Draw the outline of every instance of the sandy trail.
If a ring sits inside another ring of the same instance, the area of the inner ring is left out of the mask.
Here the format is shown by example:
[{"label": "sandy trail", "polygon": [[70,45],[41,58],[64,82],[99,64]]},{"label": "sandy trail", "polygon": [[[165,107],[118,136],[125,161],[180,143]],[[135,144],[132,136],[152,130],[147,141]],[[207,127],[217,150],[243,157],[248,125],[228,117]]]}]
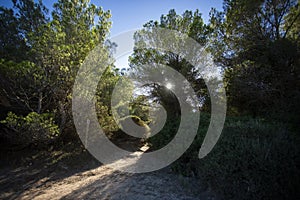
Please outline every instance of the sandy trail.
[{"label": "sandy trail", "polygon": [[[35,199],[39,200],[52,199],[87,199],[132,200],[150,200],[163,199],[167,200],[172,199],[176,200],[217,199],[215,195],[208,189],[202,187],[200,181],[195,178],[189,178],[174,174],[167,168],[154,172],[138,174],[133,174],[116,171],[112,169],[109,165],[100,165],[90,168],[77,170],[71,169],[66,164],[62,162],[47,168],[40,169],[42,165],[36,166],[29,164],[27,168],[6,169],[0,171],[0,199]],[[128,163],[126,159],[134,159],[133,156],[140,156],[144,150],[137,152],[131,156],[118,161],[118,164]],[[80,160],[79,163],[84,163],[85,161]],[[88,160],[86,165],[91,165]]]},{"label": "sandy trail", "polygon": [[20,199],[86,199],[129,199],[139,200],[150,199],[191,199],[189,200],[198,199],[214,199],[213,195],[209,195],[209,192],[200,192],[202,188],[197,188],[197,183],[192,181],[187,178],[180,177],[169,174],[163,173],[133,174],[122,173],[114,171],[110,168],[103,166],[99,167],[99,168],[77,174],[57,182],[46,184],[41,188],[34,187],[23,193],[19,198]]}]

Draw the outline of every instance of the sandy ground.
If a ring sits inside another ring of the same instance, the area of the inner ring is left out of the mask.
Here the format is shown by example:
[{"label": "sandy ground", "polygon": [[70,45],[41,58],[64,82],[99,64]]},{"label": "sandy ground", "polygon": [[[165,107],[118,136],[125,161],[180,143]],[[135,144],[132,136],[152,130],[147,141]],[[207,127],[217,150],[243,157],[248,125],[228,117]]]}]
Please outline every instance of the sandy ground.
[{"label": "sandy ground", "polygon": [[[216,195],[208,188],[203,187],[200,181],[195,178],[185,177],[172,173],[169,167],[155,172],[138,174],[133,174],[114,171],[109,165],[102,165],[96,161],[86,152],[79,152],[76,155],[58,151],[53,153],[46,152],[37,154],[35,153],[20,153],[20,155],[10,154],[3,155],[1,160],[5,161],[0,169],[0,199],[38,199],[42,200],[49,199],[97,199],[130,200],[175,199],[173,200],[217,199]],[[126,163],[126,158],[119,163]]]}]

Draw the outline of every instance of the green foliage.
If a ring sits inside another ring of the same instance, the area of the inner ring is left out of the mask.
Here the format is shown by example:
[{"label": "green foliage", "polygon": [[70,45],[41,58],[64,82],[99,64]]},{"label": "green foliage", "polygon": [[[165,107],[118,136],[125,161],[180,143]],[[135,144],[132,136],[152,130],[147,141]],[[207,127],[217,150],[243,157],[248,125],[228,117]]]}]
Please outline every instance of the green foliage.
[{"label": "green foliage", "polygon": [[[157,37],[149,38],[148,33],[155,35],[155,28],[165,28],[178,31],[179,32],[185,34],[196,41],[201,45],[205,46],[209,40],[212,32],[211,28],[205,24],[201,16],[201,14],[198,9],[194,12],[186,10],[182,15],[177,14],[175,10],[171,9],[166,15],[162,15],[159,21],[154,21],[152,20],[145,24],[143,30],[136,32],[134,38],[136,47],[133,54],[130,58],[130,66],[132,70],[132,76],[142,80],[146,80],[155,74],[159,77],[162,73],[157,64],[167,65],[182,74],[189,81],[195,92],[201,99],[207,99],[208,93],[203,78],[201,77],[204,73],[196,66],[192,66],[182,55],[178,55],[173,52],[165,52],[157,49],[149,48],[139,48],[145,46],[145,43],[150,42],[157,43]],[[145,86],[151,91],[149,95],[152,98],[163,105],[168,111],[178,113],[181,111],[173,104],[177,104],[175,96],[166,88],[153,83]],[[175,48],[179,49],[186,41],[182,38],[173,35],[169,35],[159,39],[159,43],[163,43],[167,46],[171,44]],[[171,81],[174,88],[178,87],[175,80],[166,80],[166,82]]]},{"label": "green foliage", "polygon": [[300,15],[300,1],[298,0],[297,5],[297,6],[292,7],[290,11],[286,17],[285,16],[285,21],[286,21],[284,25],[284,29],[286,30],[287,34],[288,37],[298,41],[298,45],[299,45],[300,27],[300,19],[299,21]]},{"label": "green foliage", "polygon": [[181,121],[177,119],[177,120],[174,119],[170,120],[170,119],[166,121],[166,123],[161,131],[152,137],[148,139],[149,142],[151,146],[151,150],[156,150],[161,148],[167,145],[173,138],[176,134],[178,129],[178,126],[180,122]]},{"label": "green foliage", "polygon": [[[0,49],[0,53],[1,57],[10,60],[18,61],[23,59],[24,57],[24,53],[28,50],[26,47],[25,41],[24,41],[19,33],[18,28],[18,21],[14,14],[14,12],[12,9],[8,9],[3,7],[0,7],[0,24],[1,22],[0,31],[0,40],[1,44]],[[22,51],[23,55],[21,53]]]},{"label": "green foliage", "polygon": [[[6,96],[14,103],[14,107],[21,109],[23,113],[34,112],[41,113],[48,112],[55,113],[55,118],[58,122],[62,134],[67,127],[72,127],[71,105],[72,95],[71,97],[72,89],[77,72],[84,59],[92,49],[98,45],[105,46],[104,42],[108,34],[111,23],[109,19],[111,16],[110,11],[105,11],[100,7],[90,4],[90,0],[63,1],[59,1],[53,5],[53,9],[51,21],[46,7],[40,1],[36,2],[32,0],[27,1],[23,0],[13,0],[15,10],[1,9],[0,18],[6,25],[9,31],[4,34],[5,38],[0,38],[2,43],[9,47],[14,47],[11,51],[4,48],[5,54],[1,54],[1,63],[0,75],[2,84],[1,89]],[[27,50],[19,55],[27,55],[19,59],[14,59],[16,50],[21,44],[20,40],[25,42]],[[12,38],[8,41],[13,41],[17,37],[21,39],[14,41],[17,43],[7,43],[7,38]],[[7,31],[1,29],[2,32]],[[13,62],[7,60],[13,60]]]},{"label": "green foliage", "polygon": [[0,122],[4,124],[10,129],[14,132],[10,132],[3,136],[10,140],[14,144],[25,146],[34,145],[40,147],[48,144],[52,141],[59,136],[59,128],[55,123],[53,118],[53,114],[47,113],[39,114],[35,112],[30,112],[26,117],[18,116],[10,111],[5,119]]},{"label": "green foliage", "polygon": [[[278,122],[272,122],[262,119],[254,119],[250,117],[228,117],[222,134],[220,139],[212,152],[203,159],[198,160],[198,153],[206,133],[209,122],[209,115],[203,114],[201,120],[197,137],[187,152],[177,161],[172,165],[172,169],[177,172],[187,176],[197,176],[211,187],[222,195],[226,199],[295,199],[297,195],[300,182],[299,175],[299,168],[298,164],[300,160],[299,153],[299,135],[289,129],[289,125]],[[165,136],[161,136],[157,141],[162,142],[167,142]]]},{"label": "green foliage", "polygon": [[147,123],[150,122],[151,118],[150,120],[149,108],[150,109],[149,101],[148,103],[147,98],[145,95],[138,95],[133,101],[130,106],[130,110],[132,115],[137,116],[143,121]]},{"label": "green foliage", "polygon": [[[102,75],[101,79],[99,82],[96,92],[96,100],[97,100],[95,108],[96,108],[96,112],[98,117],[99,123],[104,131],[104,132],[108,134],[111,132],[117,131],[118,130],[118,126],[114,119],[112,115],[111,100],[112,94],[117,82],[120,78],[120,76],[111,68],[113,67],[108,67],[104,72]],[[123,94],[118,94],[118,96],[123,97]],[[124,89],[124,93],[126,91],[125,87]]]},{"label": "green foliage", "polygon": [[49,87],[44,84],[47,79],[41,67],[32,62],[28,61],[24,61],[17,63],[10,61],[6,61],[2,59],[0,61],[0,73],[1,79],[0,81],[2,86],[1,88],[4,92],[10,101],[15,107],[19,107],[21,109],[40,113],[50,108],[49,100],[44,98],[43,94],[49,91]]},{"label": "green foliage", "polygon": [[0,19],[1,23],[0,32],[1,32],[0,36],[1,48],[0,46],[1,58],[8,60],[12,60],[18,62],[25,60],[34,60],[29,57],[29,52],[33,42],[29,39],[29,35],[33,32],[37,31],[40,26],[46,24],[48,20],[47,16],[48,12],[47,8],[42,4],[42,1],[34,2],[34,0],[12,0],[15,9],[9,9],[2,7],[0,9]]},{"label": "green foliage", "polygon": [[299,99],[299,57],[299,38],[296,32],[299,22],[300,17],[299,12],[299,1],[293,0],[281,0],[277,1],[269,0],[256,1],[244,0],[226,0],[224,3],[224,12],[219,12],[214,9],[211,13],[210,25],[213,29],[212,45],[211,49],[216,61],[224,68],[226,79],[226,86],[228,101],[231,109],[243,113],[255,115],[265,115],[269,113],[273,114],[274,107],[276,107],[276,113],[280,110],[290,110],[287,112],[294,112],[294,109],[299,106],[297,99]]}]

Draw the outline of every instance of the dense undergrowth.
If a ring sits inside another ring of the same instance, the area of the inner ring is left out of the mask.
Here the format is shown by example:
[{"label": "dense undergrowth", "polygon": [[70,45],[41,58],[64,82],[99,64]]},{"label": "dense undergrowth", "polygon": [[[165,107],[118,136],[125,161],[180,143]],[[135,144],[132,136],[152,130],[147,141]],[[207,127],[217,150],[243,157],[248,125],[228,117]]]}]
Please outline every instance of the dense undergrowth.
[{"label": "dense undergrowth", "polygon": [[[299,195],[300,181],[299,162],[300,164],[299,151],[299,136],[294,126],[290,124],[263,118],[241,117],[227,117],[222,134],[218,142],[212,151],[203,159],[198,159],[198,153],[208,128],[210,116],[204,113],[201,117],[198,133],[193,143],[185,154],[178,160],[172,164],[172,169],[176,172],[186,176],[195,176],[201,178],[206,185],[217,191],[226,199],[295,199]],[[177,127],[175,121],[166,125],[160,134],[150,141],[154,147],[160,147],[164,144],[169,142],[172,137],[172,133],[176,133]]]}]

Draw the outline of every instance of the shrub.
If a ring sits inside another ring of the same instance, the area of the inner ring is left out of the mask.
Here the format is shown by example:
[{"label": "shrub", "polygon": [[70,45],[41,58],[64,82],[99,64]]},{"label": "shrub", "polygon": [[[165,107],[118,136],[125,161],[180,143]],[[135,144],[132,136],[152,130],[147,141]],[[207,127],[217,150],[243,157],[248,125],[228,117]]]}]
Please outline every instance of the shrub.
[{"label": "shrub", "polygon": [[285,124],[278,124],[272,123],[262,120],[247,118],[241,120],[233,119],[228,119],[220,139],[214,150],[205,158],[201,160],[195,159],[191,159],[191,164],[196,172],[196,174],[216,188],[219,192],[223,194],[226,199],[294,199],[297,194],[299,186],[299,156],[299,137],[294,133],[289,131]]},{"label": "shrub", "polygon": [[[299,195],[300,179],[299,165],[300,161],[299,155],[299,135],[292,131],[288,124],[269,121],[262,119],[254,119],[250,117],[227,117],[224,129],[218,142],[212,151],[204,159],[198,160],[198,153],[208,128],[210,116],[206,114],[201,114],[201,119],[197,135],[193,143],[188,150],[182,155],[180,159],[173,163],[171,167],[176,172],[186,176],[197,176],[224,197],[224,199],[294,199]],[[167,126],[165,130],[155,136],[155,140],[150,140],[153,144],[159,146],[168,142],[171,139],[167,136],[173,133],[160,134],[165,132],[172,131],[172,127],[176,125]]]},{"label": "shrub", "polygon": [[35,112],[30,112],[26,117],[21,116],[17,116],[15,113],[9,112],[5,120],[1,121],[4,125],[13,131],[6,131],[4,137],[9,140],[12,144],[26,146],[32,145],[39,146],[47,145],[56,138],[59,134],[59,128],[54,122],[52,114],[47,113],[39,114]]},{"label": "shrub", "polygon": [[178,125],[180,122],[179,118],[175,120],[167,120],[166,123],[161,131],[152,137],[151,137],[148,139],[150,144],[151,144],[151,150],[156,150],[161,148],[168,144],[173,138],[175,136],[178,129]]}]

